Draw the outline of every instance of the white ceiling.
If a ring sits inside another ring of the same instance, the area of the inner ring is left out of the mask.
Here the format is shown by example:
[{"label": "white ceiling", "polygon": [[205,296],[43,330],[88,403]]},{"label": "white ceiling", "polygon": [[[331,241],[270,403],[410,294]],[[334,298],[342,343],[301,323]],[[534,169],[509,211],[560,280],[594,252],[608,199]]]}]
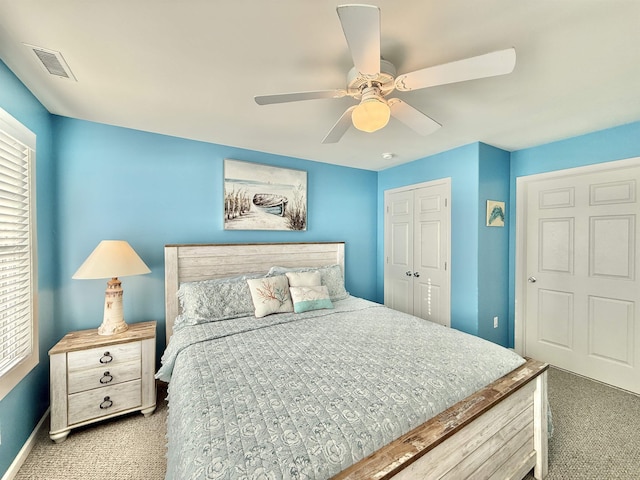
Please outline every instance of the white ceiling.
[{"label": "white ceiling", "polygon": [[[381,53],[402,73],[514,46],[518,60],[513,74],[394,94],[444,125],[438,132],[423,138],[393,118],[385,129],[369,134],[351,128],[338,144],[322,145],[321,140],[354,99],[330,99],[261,106],[254,103],[253,95],[343,88],[352,62],[335,8],[341,1],[281,0],[134,0],[0,0],[0,57],[52,114],[294,157],[373,170],[379,170],[473,142],[480,141],[511,151],[640,120],[640,0],[382,0],[369,2],[381,8]],[[23,42],[61,52],[78,82],[56,78],[46,73]],[[381,158],[386,151],[395,154],[391,161]]]}]

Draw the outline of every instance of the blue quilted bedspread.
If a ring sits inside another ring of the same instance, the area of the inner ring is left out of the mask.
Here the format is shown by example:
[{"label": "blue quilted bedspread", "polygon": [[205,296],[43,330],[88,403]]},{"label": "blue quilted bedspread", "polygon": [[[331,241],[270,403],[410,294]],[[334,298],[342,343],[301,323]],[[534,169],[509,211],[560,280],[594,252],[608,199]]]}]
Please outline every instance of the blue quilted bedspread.
[{"label": "blue quilted bedspread", "polygon": [[327,479],[523,363],[523,359],[513,352],[476,337],[395,311],[365,300],[351,297],[334,303],[336,308],[296,314],[278,314],[259,319],[248,317],[184,327],[175,333],[164,355],[158,378],[169,381],[168,454],[167,479]]}]

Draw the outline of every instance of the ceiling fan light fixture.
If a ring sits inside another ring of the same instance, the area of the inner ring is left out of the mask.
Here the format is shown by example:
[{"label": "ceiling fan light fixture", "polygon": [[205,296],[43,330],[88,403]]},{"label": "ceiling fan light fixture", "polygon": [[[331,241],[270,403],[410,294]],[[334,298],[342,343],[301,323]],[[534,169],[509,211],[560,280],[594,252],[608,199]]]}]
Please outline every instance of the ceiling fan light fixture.
[{"label": "ceiling fan light fixture", "polygon": [[323,144],[337,143],[352,126],[364,132],[374,132],[387,126],[391,114],[399,121],[423,137],[434,132],[443,125],[398,98],[385,99],[395,90],[403,92],[511,73],[515,67],[516,53],[514,47],[420,69],[398,75],[394,65],[381,57],[380,42],[380,8],[372,5],[349,4],[337,6],[337,11],[354,66],[348,71],[346,89],[339,89],[254,96],[258,105],[306,100],[350,97],[354,99],[354,104],[348,107],[322,140]]},{"label": "ceiling fan light fixture", "polygon": [[352,111],[352,123],[356,129],[369,133],[374,132],[386,126],[390,117],[390,108],[384,99],[380,96],[375,88],[365,89],[361,103]]}]

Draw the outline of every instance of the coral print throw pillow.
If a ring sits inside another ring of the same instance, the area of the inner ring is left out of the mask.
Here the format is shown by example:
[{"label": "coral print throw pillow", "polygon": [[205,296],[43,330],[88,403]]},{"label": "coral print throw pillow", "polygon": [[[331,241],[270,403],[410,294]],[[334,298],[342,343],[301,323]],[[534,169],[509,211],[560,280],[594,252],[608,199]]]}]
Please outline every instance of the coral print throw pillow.
[{"label": "coral print throw pillow", "polygon": [[287,277],[283,275],[270,277],[253,279],[247,280],[255,309],[255,316],[259,318],[276,313],[293,312],[293,305],[290,295]]}]

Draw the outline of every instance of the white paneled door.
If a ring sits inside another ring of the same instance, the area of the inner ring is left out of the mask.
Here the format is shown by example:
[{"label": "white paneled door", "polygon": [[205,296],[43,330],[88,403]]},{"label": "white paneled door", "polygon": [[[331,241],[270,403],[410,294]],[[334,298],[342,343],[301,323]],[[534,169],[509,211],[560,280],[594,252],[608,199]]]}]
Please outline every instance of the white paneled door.
[{"label": "white paneled door", "polygon": [[384,289],[386,306],[447,326],[450,326],[450,279],[449,270],[450,208],[449,204],[450,190],[450,178],[385,192],[385,282]]},{"label": "white paneled door", "polygon": [[572,371],[640,394],[640,321],[638,316],[640,303],[640,282],[638,278],[640,236],[638,232],[639,207],[637,189],[640,182],[640,167],[624,163],[625,167],[598,171],[577,169],[570,175],[559,173],[556,178],[543,177],[526,183],[525,230],[525,265],[521,272],[522,291],[525,297],[524,316],[524,354]]}]

